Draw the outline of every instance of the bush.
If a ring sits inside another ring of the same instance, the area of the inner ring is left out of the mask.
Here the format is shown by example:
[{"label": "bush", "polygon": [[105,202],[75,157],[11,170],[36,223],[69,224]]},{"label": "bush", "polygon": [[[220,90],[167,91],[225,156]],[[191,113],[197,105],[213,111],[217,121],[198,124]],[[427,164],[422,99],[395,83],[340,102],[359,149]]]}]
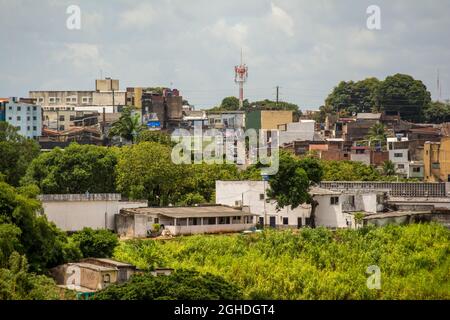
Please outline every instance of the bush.
[{"label": "bush", "polygon": [[113,285],[95,295],[95,299],[100,300],[234,300],[243,299],[240,290],[235,286],[226,281],[221,277],[210,274],[201,274],[195,271],[187,270],[179,270],[168,276],[154,276],[149,273],[133,276],[129,282],[121,285]]},{"label": "bush", "polygon": [[106,258],[111,257],[115,248],[119,243],[117,235],[107,230],[94,230],[90,228],[84,228],[83,230],[74,234],[70,237],[71,241],[77,243],[80,250],[84,258],[92,257],[99,258]]}]

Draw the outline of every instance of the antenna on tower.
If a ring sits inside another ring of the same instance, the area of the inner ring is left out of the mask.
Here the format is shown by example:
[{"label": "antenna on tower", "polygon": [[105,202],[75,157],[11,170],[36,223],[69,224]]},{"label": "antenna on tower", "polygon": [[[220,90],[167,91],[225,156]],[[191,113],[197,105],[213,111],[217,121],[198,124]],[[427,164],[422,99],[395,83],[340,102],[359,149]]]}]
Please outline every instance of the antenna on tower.
[{"label": "antenna on tower", "polygon": [[438,101],[442,100],[441,99],[442,90],[441,92],[440,74],[440,71],[441,70],[437,69],[437,93]]},{"label": "antenna on tower", "polygon": [[243,88],[248,76],[248,67],[243,62],[243,51],[241,47],[241,61],[239,66],[235,66],[235,81],[239,86],[239,109],[243,109],[244,93]]}]

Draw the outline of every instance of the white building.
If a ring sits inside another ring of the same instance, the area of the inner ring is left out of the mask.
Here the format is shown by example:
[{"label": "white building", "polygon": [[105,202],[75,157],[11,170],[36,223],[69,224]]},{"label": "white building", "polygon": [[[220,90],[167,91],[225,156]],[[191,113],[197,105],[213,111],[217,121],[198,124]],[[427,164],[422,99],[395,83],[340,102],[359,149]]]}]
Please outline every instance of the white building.
[{"label": "white building", "polygon": [[[277,212],[276,205],[276,201],[268,199],[265,191],[269,188],[268,182],[262,181],[216,181],[216,204],[236,206],[248,206],[251,213],[256,214],[260,225],[282,228],[299,228],[310,225],[311,207],[309,204],[304,204],[295,209],[286,207]],[[351,225],[352,218],[350,214],[344,213],[342,209],[343,199],[341,192],[337,192],[318,188],[311,188],[310,193],[318,204],[315,213],[315,218],[316,226],[323,226],[331,228],[344,228]]]},{"label": "white building", "polygon": [[9,99],[5,106],[5,121],[18,129],[18,133],[23,136],[29,138],[36,138],[42,135],[42,111],[39,105],[22,102],[17,98],[14,97]]},{"label": "white building", "polygon": [[125,201],[121,201],[121,194],[54,194],[52,195],[43,195],[39,196],[46,216],[48,220],[55,223],[57,227],[64,231],[79,231],[86,227],[94,229],[104,229],[115,230],[115,215],[119,213],[121,209],[128,208],[136,208],[148,205],[146,201],[137,201],[133,202]]},{"label": "white building", "polygon": [[298,122],[294,122],[279,126],[280,133],[279,134],[279,141],[280,145],[300,140],[301,141],[313,141],[315,132],[315,120],[301,120]]},{"label": "white building", "polygon": [[409,166],[409,141],[407,137],[401,137],[399,136],[394,138],[387,138],[387,148],[389,152],[389,160],[394,163],[397,174],[401,175],[405,177],[409,178],[410,171]]}]

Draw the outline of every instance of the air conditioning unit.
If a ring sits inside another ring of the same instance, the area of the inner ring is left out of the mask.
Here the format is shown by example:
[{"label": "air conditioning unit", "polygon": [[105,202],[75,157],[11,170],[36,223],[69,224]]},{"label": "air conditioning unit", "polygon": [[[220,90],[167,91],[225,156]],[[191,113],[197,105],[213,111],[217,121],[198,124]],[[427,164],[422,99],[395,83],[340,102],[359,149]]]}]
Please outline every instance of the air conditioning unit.
[{"label": "air conditioning unit", "polygon": [[242,201],[240,199],[239,201],[235,201],[235,206],[238,207],[242,207],[243,205]]}]

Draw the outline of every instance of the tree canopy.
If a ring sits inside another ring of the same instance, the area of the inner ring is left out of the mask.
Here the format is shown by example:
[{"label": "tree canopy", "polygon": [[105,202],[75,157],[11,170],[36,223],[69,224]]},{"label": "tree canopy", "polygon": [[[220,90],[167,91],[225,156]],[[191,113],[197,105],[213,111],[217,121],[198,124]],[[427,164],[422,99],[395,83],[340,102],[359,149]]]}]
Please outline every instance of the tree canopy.
[{"label": "tree canopy", "polygon": [[89,145],[79,145],[74,143],[64,149],[56,148],[47,153],[41,153],[37,158],[32,161],[21,184],[34,184],[38,186],[44,194],[51,194],[55,193],[59,194],[82,193],[111,193],[115,192],[115,167],[117,162],[117,158],[114,149]]}]

